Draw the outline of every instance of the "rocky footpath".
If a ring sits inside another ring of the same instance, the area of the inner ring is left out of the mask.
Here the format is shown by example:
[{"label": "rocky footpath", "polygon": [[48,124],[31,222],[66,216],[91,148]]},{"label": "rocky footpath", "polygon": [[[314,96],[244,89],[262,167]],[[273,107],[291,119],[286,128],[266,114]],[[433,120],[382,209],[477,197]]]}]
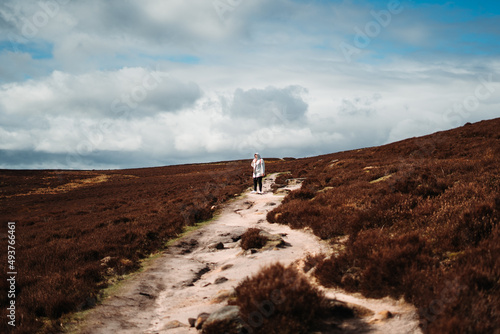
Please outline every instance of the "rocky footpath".
[{"label": "rocky footpath", "polygon": [[[291,182],[274,194],[270,189],[276,175],[271,175],[264,180],[264,194],[246,193],[226,205],[214,220],[173,243],[163,254],[140,273],[122,285],[115,294],[89,313],[78,333],[136,333],[157,334],[198,333],[214,323],[232,321],[241,325],[242,333],[254,331],[250,323],[239,318],[238,306],[228,305],[228,301],[235,297],[235,288],[242,280],[259,272],[262,267],[278,262],[284,265],[292,265],[302,270],[306,257],[331,253],[331,247],[308,231],[291,229],[286,225],[271,224],[266,221],[266,214],[281,202],[287,192],[300,187],[300,182]],[[345,313],[342,319],[334,316],[324,320],[317,328],[325,328],[318,333],[419,333],[418,322],[413,308],[401,302],[388,299],[380,300],[368,300],[356,295],[349,295],[340,291],[323,289],[333,309],[341,310]],[[258,229],[266,242],[258,248],[242,249],[241,237],[250,228]],[[309,274],[312,284],[314,279]]]}]

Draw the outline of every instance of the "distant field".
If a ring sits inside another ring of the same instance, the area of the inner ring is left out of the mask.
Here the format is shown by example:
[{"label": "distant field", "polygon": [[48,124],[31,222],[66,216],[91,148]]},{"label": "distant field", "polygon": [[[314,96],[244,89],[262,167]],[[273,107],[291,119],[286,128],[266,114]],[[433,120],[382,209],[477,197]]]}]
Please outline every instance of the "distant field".
[{"label": "distant field", "polygon": [[[500,183],[500,118],[464,126],[457,129],[383,146],[302,159],[268,160],[267,172],[290,172],[277,178],[277,184],[291,177],[306,178],[302,189],[291,193],[282,205],[268,214],[268,221],[289,225],[294,228],[311,227],[315,234],[328,241],[337,253],[335,257],[310,259],[316,266],[316,276],[324,286],[337,286],[372,297],[402,297],[419,307],[423,330],[428,333],[493,333],[500,325]],[[140,260],[163,248],[168,240],[177,236],[185,227],[210,218],[218,205],[240,193],[251,184],[250,160],[218,163],[113,171],[0,171],[0,188],[1,248],[7,250],[7,221],[16,222],[16,256],[17,276],[16,299],[17,333],[55,332],[61,315],[94,306],[99,297],[99,291],[108,285],[111,279],[138,269]],[[6,320],[8,297],[4,293],[0,297],[0,316]],[[1,280],[2,292],[9,289],[8,281]],[[10,328],[2,320],[0,330],[5,333]],[[5,254],[1,271],[8,272]]]}]

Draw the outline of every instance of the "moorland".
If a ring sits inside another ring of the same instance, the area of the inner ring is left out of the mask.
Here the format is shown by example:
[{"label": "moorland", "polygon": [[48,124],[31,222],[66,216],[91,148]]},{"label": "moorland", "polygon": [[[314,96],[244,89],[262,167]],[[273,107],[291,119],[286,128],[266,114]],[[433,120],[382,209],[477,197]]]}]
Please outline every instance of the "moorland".
[{"label": "moorland", "polygon": [[[381,146],[300,159],[266,159],[268,173],[279,172],[276,187],[290,178],[305,178],[301,189],[291,192],[280,206],[268,213],[267,220],[272,223],[286,224],[293,228],[309,228],[334,249],[334,256],[318,256],[307,260],[317,280],[326,287],[337,287],[373,298],[389,297],[402,298],[418,307],[422,331],[426,333],[494,333],[500,326],[500,187],[500,118],[466,125],[452,130]],[[119,277],[138,270],[142,260],[163,249],[187,227],[210,219],[221,205],[250,186],[249,160],[111,171],[17,170],[0,170],[0,188],[1,248],[7,249],[7,222],[16,222],[16,264],[18,273],[16,284],[16,326],[14,330],[2,320],[0,330],[16,333],[59,332],[62,316],[95,306],[101,298],[101,291]],[[8,297],[4,293],[0,298],[0,316],[6,320]],[[3,254],[2,272],[7,272],[7,258]],[[8,291],[8,281],[1,280],[2,291]],[[101,265],[103,259],[110,259],[105,267]]]}]

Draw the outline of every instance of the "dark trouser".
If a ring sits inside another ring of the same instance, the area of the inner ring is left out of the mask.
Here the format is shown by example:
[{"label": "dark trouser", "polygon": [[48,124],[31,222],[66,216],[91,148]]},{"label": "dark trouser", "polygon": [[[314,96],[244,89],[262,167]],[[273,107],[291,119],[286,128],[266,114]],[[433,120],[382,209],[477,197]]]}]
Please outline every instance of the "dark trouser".
[{"label": "dark trouser", "polygon": [[262,191],[262,176],[254,178],[253,177],[254,185],[254,190],[257,191],[257,185],[259,185],[259,190]]}]

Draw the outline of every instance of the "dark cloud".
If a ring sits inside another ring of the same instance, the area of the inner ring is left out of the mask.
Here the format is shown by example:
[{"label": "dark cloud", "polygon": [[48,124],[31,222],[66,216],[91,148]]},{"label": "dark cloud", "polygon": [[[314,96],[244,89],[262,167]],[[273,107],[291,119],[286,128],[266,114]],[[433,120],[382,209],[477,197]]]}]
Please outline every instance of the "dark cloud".
[{"label": "dark cloud", "polygon": [[145,75],[140,84],[135,85],[131,85],[116,96],[111,103],[109,110],[111,116],[141,117],[148,116],[161,112],[174,112],[185,108],[192,107],[196,101],[202,97],[202,92],[200,88],[196,83],[190,82],[185,83],[174,78],[163,78],[156,73],[152,73]]},{"label": "dark cloud", "polygon": [[0,169],[112,169],[131,168],[150,167],[171,164],[175,162],[167,159],[156,159],[147,153],[138,151],[132,153],[128,152],[110,151],[97,151],[87,155],[79,155],[71,152],[67,153],[54,153],[40,152],[29,150],[0,150]]},{"label": "dark cloud", "polygon": [[247,90],[237,89],[234,94],[234,99],[230,111],[231,115],[240,118],[261,119],[265,122],[273,118],[275,122],[280,122],[284,123],[295,122],[302,120],[308,108],[308,104],[304,102],[303,97],[307,92],[305,88],[298,86],[289,86],[282,89],[270,86],[264,89],[253,89]]},{"label": "dark cloud", "polygon": [[166,80],[159,85],[158,89],[153,89],[150,95],[145,101],[145,103],[159,111],[174,111],[189,107],[191,107],[198,99],[202,97],[202,92],[200,88],[196,83],[192,82],[185,83],[175,79]]},{"label": "dark cloud", "polygon": [[31,150],[0,150],[0,168],[5,169],[39,169],[37,168],[46,169],[67,168],[69,167],[66,161],[67,154],[51,154],[44,152],[38,152]]}]

